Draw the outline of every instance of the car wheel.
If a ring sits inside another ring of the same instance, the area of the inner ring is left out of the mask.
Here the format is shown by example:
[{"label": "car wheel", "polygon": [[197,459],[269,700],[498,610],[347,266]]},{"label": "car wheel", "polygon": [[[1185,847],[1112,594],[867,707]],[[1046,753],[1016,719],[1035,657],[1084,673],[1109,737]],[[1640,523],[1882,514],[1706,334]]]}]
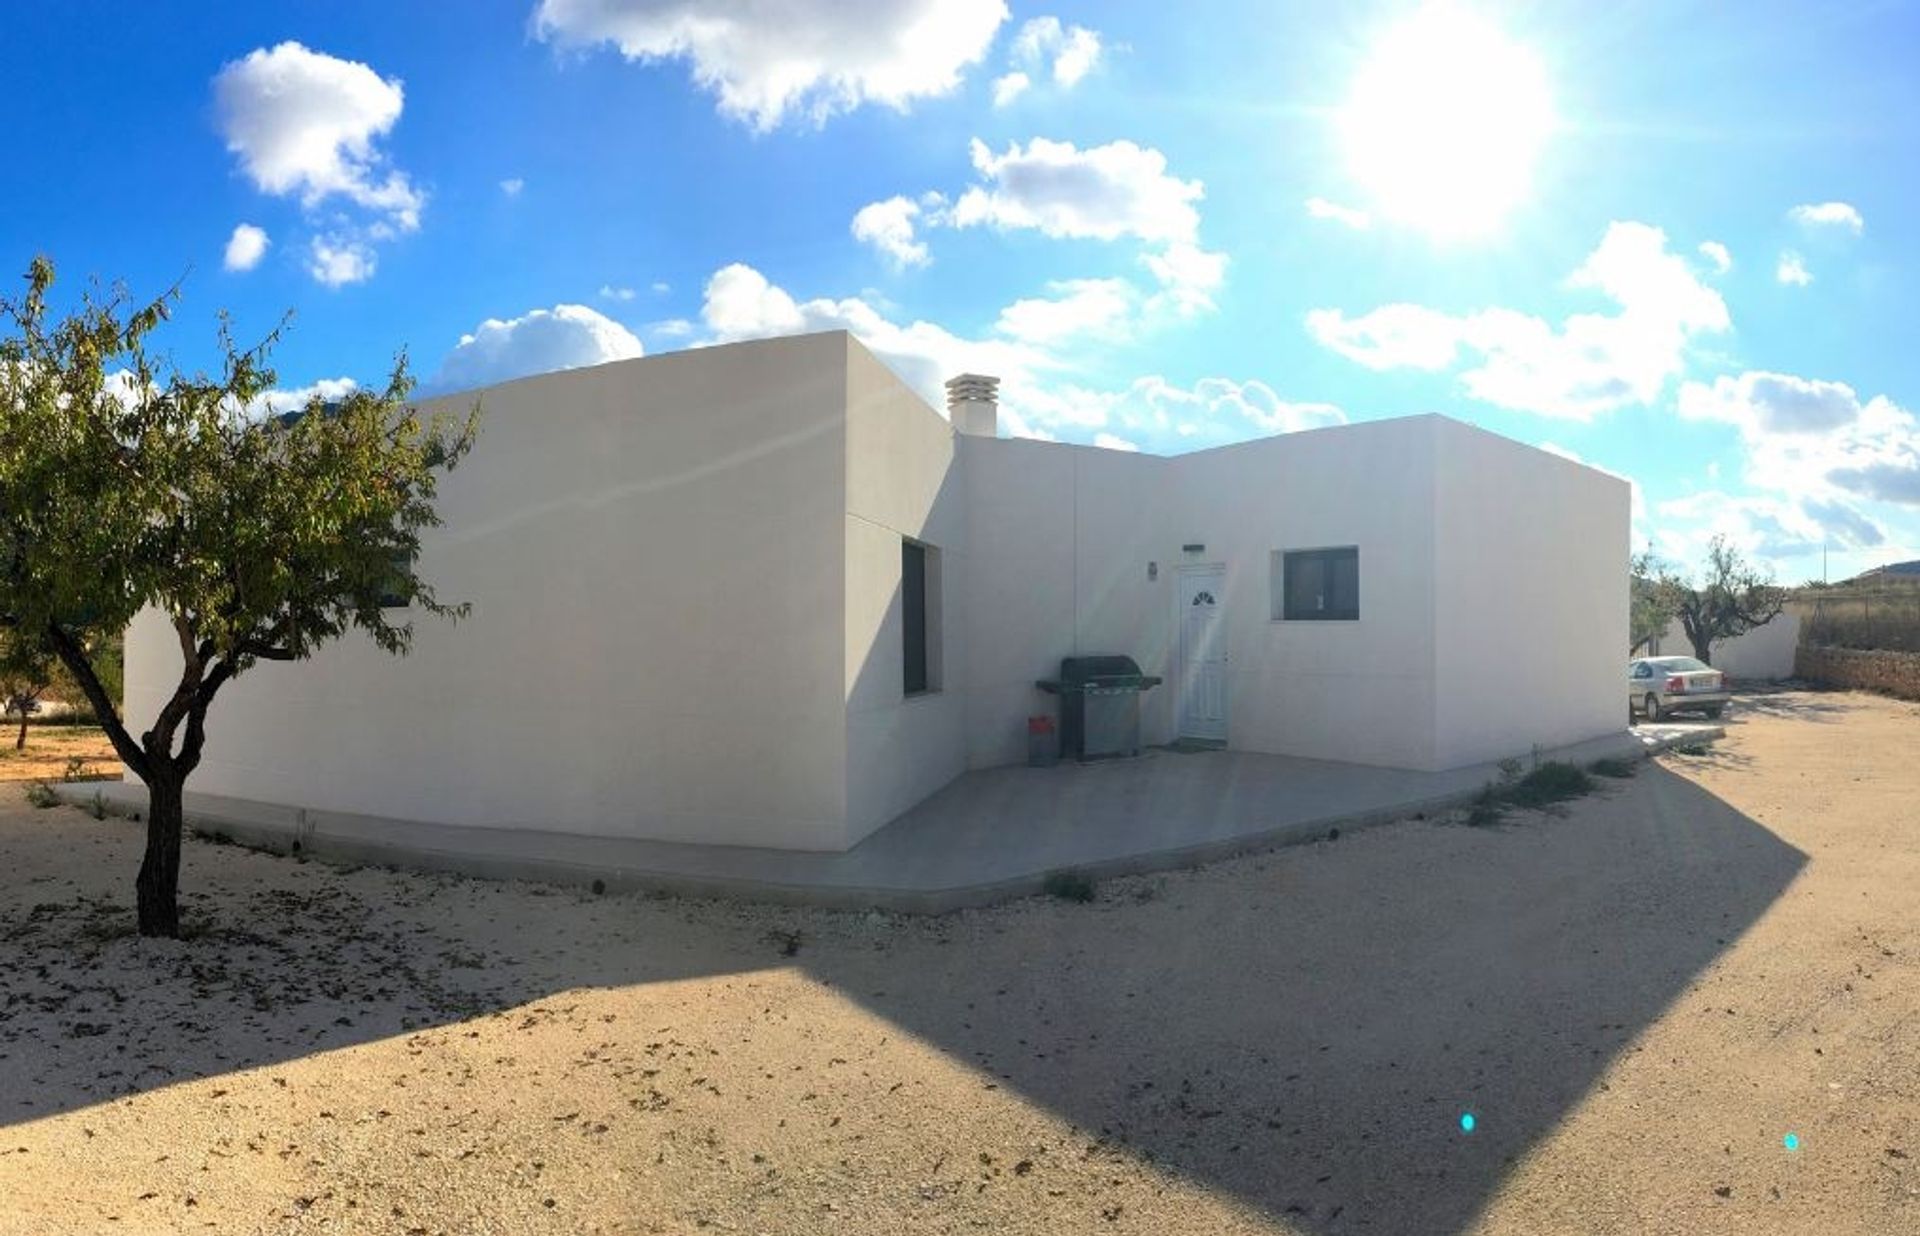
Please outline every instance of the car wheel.
[{"label": "car wheel", "polygon": [[1643,711],[1648,722],[1660,722],[1663,718],[1663,711],[1656,695],[1649,692],[1644,698]]},{"label": "car wheel", "polygon": [[1723,714],[1724,706],[1720,705],[1708,706],[1704,711],[1706,716],[1710,719],[1718,720]]}]

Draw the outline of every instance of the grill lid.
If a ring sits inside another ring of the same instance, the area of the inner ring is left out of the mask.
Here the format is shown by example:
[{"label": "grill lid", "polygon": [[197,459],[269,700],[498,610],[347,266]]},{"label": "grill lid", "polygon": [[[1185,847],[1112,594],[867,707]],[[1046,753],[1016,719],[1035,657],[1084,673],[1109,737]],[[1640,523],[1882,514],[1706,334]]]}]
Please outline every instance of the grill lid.
[{"label": "grill lid", "polygon": [[1094,655],[1062,658],[1059,678],[1038,681],[1035,686],[1044,691],[1062,694],[1095,690],[1130,689],[1144,691],[1163,681],[1158,677],[1143,674],[1134,658],[1124,655]]},{"label": "grill lid", "polygon": [[1062,658],[1060,669],[1060,681],[1071,684],[1085,683],[1090,680],[1108,678],[1142,677],[1138,664],[1132,657],[1125,655],[1091,655]]}]

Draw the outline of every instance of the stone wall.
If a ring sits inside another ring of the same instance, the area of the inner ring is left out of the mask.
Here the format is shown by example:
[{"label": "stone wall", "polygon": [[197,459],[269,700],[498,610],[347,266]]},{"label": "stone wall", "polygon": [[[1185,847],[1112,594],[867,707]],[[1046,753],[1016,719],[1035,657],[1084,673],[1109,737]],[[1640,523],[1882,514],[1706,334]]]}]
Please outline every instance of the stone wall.
[{"label": "stone wall", "polygon": [[1796,676],[1828,686],[1878,691],[1909,699],[1920,699],[1920,653],[1893,651],[1867,651],[1803,645],[1796,650]]}]

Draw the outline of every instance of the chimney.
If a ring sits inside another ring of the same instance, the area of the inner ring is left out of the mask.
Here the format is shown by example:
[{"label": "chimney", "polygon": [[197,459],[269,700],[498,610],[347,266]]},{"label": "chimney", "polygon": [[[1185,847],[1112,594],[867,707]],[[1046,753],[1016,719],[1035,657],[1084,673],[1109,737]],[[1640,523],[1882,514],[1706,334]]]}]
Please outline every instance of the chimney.
[{"label": "chimney", "polygon": [[963,374],[946,381],[950,419],[957,432],[964,435],[986,437],[997,437],[997,396],[998,378],[974,374]]}]

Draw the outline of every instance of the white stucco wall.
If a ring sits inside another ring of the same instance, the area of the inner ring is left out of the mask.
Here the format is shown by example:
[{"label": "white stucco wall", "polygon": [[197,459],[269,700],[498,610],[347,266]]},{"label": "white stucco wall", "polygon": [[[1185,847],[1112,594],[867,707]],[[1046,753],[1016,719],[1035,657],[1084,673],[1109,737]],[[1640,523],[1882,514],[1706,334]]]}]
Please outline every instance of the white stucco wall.
[{"label": "white stucco wall", "polygon": [[[965,694],[959,687],[967,679],[968,631],[960,610],[967,556],[967,524],[953,428],[862,347],[848,350],[845,516],[845,716],[848,838],[855,842],[955,778],[965,768]],[[909,698],[904,694],[901,567],[903,537],[931,546],[937,558],[937,579],[928,582],[938,601],[934,690]]]},{"label": "white stucco wall", "polygon": [[1454,767],[1598,736],[1624,727],[1623,682],[1628,615],[1627,576],[1630,488],[1624,480],[1455,421],[1435,417],[1436,450],[1434,639],[1436,652],[1435,767]]},{"label": "white stucco wall", "polygon": [[[1771,621],[1742,635],[1718,642],[1712,650],[1712,664],[1735,681],[1770,681],[1791,678],[1795,671],[1795,656],[1800,637],[1801,615],[1790,607]],[[1693,648],[1677,618],[1648,655],[1692,655]]]},{"label": "white stucco wall", "polygon": [[[229,686],[211,714],[205,761],[191,783],[197,791],[394,818],[681,840],[831,849],[847,845],[847,679],[843,673],[848,505],[843,499],[848,338],[830,334],[695,350],[506,383],[486,390],[479,446],[441,488],[445,528],[425,538],[421,567],[445,600],[472,602],[472,617],[456,626],[422,618],[413,655],[396,662],[355,636],[301,665],[264,665]],[[144,620],[130,633],[126,682],[130,715],[152,717],[177,669],[177,649],[164,629]]]},{"label": "white stucco wall", "polygon": [[[480,446],[442,488],[443,529],[426,537],[421,567],[446,600],[472,602],[473,616],[457,626],[421,619],[414,655],[396,662],[356,636],[300,666],[264,665],[232,686],[216,707],[194,791],[406,820],[801,849],[845,849],[968,769],[1024,761],[1027,718],[1057,705],[1033,686],[1070,654],[1127,653],[1168,682],[1144,697],[1143,739],[1175,738],[1180,684],[1177,599],[1182,565],[1222,563],[1231,747],[1416,769],[1451,767],[1619,728],[1627,487],[1585,467],[1431,416],[1298,433],[1169,459],[1058,443],[963,437],[844,332],[694,350],[509,383],[486,390]],[[1273,551],[1358,546],[1361,619],[1350,622],[1277,622],[1270,608]],[[938,551],[936,690],[908,699],[902,676],[901,538]],[[127,693],[136,724],[157,710],[178,670],[172,635],[147,614],[129,635]]]},{"label": "white stucco wall", "polygon": [[[1179,556],[1167,530],[1167,459],[1089,447],[1029,440],[960,438],[968,549],[960,606],[968,632],[966,760],[974,768],[1024,761],[1027,753],[1027,717],[1055,714],[1058,701],[1034,687],[1035,680],[1056,677],[1065,655],[1131,654],[1147,674],[1167,675],[1171,612],[1171,560]],[[1159,686],[1143,696],[1142,734],[1151,743],[1169,739],[1169,690]],[[1148,563],[1158,562],[1157,579],[1148,579]]]},{"label": "white stucco wall", "polygon": [[[1390,766],[1433,766],[1433,418],[1416,417],[1302,432],[1173,458],[1175,544],[1205,544],[1192,561],[1225,563],[1230,747]],[[1270,565],[1272,551],[1350,546],[1359,548],[1360,618],[1356,621],[1286,622],[1272,617]]]}]

